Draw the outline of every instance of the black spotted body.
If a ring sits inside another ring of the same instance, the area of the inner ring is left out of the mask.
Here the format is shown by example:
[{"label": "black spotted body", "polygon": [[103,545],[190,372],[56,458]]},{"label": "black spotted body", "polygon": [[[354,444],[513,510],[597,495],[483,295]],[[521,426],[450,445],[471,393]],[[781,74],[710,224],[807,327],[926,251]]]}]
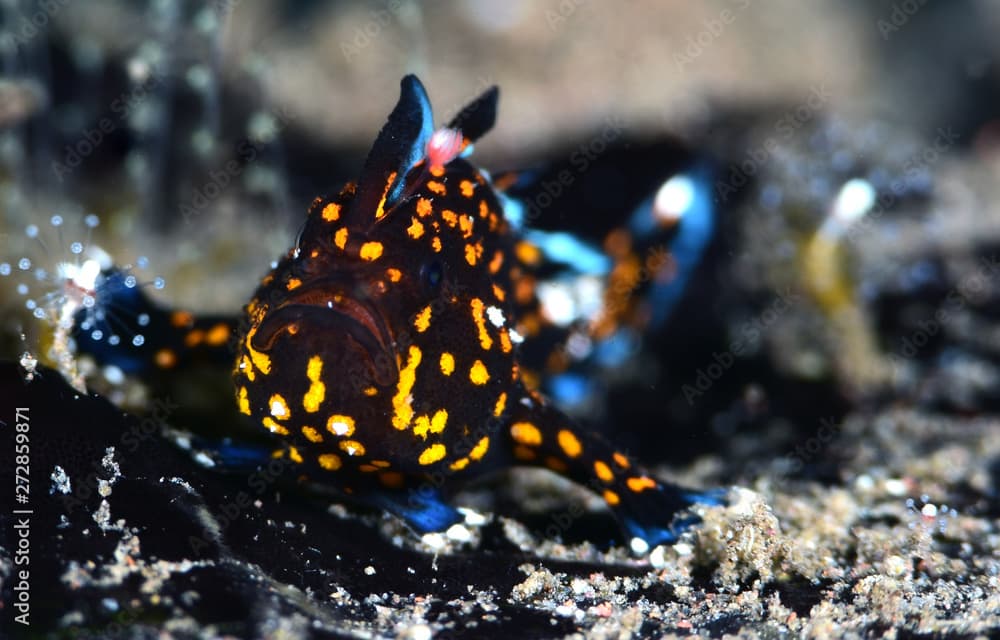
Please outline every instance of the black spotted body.
[{"label": "black spotted body", "polygon": [[482,464],[491,451],[491,437],[482,427],[503,414],[517,375],[508,296],[512,247],[498,200],[484,177],[465,160],[457,159],[445,169],[428,170],[410,195],[391,211],[354,225],[347,219],[356,191],[348,188],[335,198],[315,201],[298,244],[266,278],[247,308],[251,325],[240,347],[235,375],[240,410],[289,443],[289,455],[331,471],[356,470],[378,475],[387,485],[399,485],[400,476],[443,468],[456,473]]},{"label": "black spotted body", "polygon": [[[147,341],[159,369],[180,367],[179,345],[209,350],[235,344],[234,378],[237,409],[248,421],[276,438],[276,455],[289,459],[298,476],[341,495],[394,512],[419,531],[440,530],[461,519],[446,498],[469,477],[519,463],[540,466],[566,476],[601,495],[631,536],[652,544],[669,541],[692,520],[674,516],[695,501],[716,501],[712,494],[697,494],[657,480],[599,437],[581,429],[537,391],[536,373],[519,368],[519,342],[538,335],[545,320],[534,286],[541,250],[523,238],[505,216],[504,202],[489,177],[464,158],[472,143],[493,126],[498,91],[491,89],[465,109],[445,128],[434,132],[429,101],[418,79],[406,76],[398,104],[376,140],[358,180],[333,197],[315,199],[296,244],[263,279],[240,322],[206,324],[185,313],[161,309],[143,299],[146,315],[173,331]],[[606,334],[613,311],[587,331]]]}]

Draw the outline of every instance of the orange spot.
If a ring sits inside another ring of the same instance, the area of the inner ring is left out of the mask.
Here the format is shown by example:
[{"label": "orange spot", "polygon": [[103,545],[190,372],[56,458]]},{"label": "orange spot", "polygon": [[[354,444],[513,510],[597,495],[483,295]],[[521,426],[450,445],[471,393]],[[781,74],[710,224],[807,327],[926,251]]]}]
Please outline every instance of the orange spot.
[{"label": "orange spot", "polygon": [[348,229],[344,227],[335,232],[334,237],[334,242],[336,246],[342,250],[345,248],[347,242],[348,236]]},{"label": "orange spot", "polygon": [[449,465],[449,469],[455,471],[459,471],[467,467],[470,462],[469,458],[461,458],[457,460]]},{"label": "orange spot", "polygon": [[559,445],[567,456],[571,458],[575,458],[580,456],[582,452],[582,446],[577,436],[567,429],[563,429],[558,432],[557,439]]},{"label": "orange spot", "polygon": [[289,278],[286,284],[286,290],[291,291],[301,286],[302,282],[299,278]]},{"label": "orange spot", "polygon": [[657,485],[656,481],[651,478],[644,476],[640,477],[632,477],[627,479],[626,484],[631,491],[638,493],[648,489],[654,489]]},{"label": "orange spot", "polygon": [[416,207],[416,211],[420,217],[425,217],[431,214],[433,210],[433,207],[430,200],[422,197],[417,200]]},{"label": "orange spot", "polygon": [[329,453],[318,455],[318,462],[321,467],[328,470],[336,470],[342,467],[342,463],[340,457],[335,454]]},{"label": "orange spot", "polygon": [[323,437],[321,433],[313,427],[307,426],[302,426],[301,430],[303,434],[309,441],[314,443],[318,443],[323,441]]},{"label": "orange spot", "polygon": [[482,218],[486,218],[489,214],[489,209],[486,200],[480,200],[479,207],[479,216]]},{"label": "orange spot", "polygon": [[189,312],[185,311],[176,311],[171,314],[171,324],[175,327],[189,327],[194,321],[193,315]]},{"label": "orange spot", "polygon": [[475,184],[468,180],[461,180],[459,187],[462,195],[467,198],[471,198],[473,196]]},{"label": "orange spot", "polygon": [[445,186],[442,182],[432,180],[427,182],[427,188],[432,192],[439,195],[443,196],[447,194],[447,190]]},{"label": "orange spot", "polygon": [[[477,245],[467,244],[465,246],[465,258],[468,263],[472,266],[476,266],[477,254]],[[481,245],[479,249],[481,253]]]},{"label": "orange spot", "polygon": [[515,252],[519,260],[526,265],[533,266],[540,262],[541,258],[541,251],[533,244],[526,241],[519,241],[515,247]]},{"label": "orange spot", "polygon": [[501,349],[503,353],[510,353],[512,349],[512,343],[508,332],[505,328],[500,330],[499,334],[500,336]]},{"label": "orange spot", "polygon": [[496,274],[500,269],[503,263],[504,257],[502,250],[497,250],[494,255],[489,264],[489,270],[491,274]]},{"label": "orange spot", "polygon": [[303,458],[296,447],[292,446],[294,447],[289,447],[288,454],[289,452],[289,458],[294,462],[300,464],[303,462]]},{"label": "orange spot", "polygon": [[438,165],[432,165],[428,171],[435,177],[442,177],[445,173],[445,167]]},{"label": "orange spot", "polygon": [[518,460],[525,461],[531,461],[535,459],[537,454],[534,449],[519,445],[513,449],[513,454]]},{"label": "orange spot", "polygon": [[484,313],[485,309],[485,304],[480,298],[473,298],[470,302],[471,311],[477,329],[481,347],[484,350],[489,350],[492,346],[493,341],[487,330]]},{"label": "orange spot", "polygon": [[238,404],[240,412],[246,415],[251,415],[251,409],[249,405],[248,392],[246,387],[240,387],[238,394]]},{"label": "orange spot", "polygon": [[494,283],[492,286],[493,293],[496,299],[501,302],[505,302],[506,293],[500,285]]},{"label": "orange spot", "polygon": [[440,369],[445,376],[449,376],[453,373],[455,366],[455,361],[453,355],[448,352],[443,352],[440,358]]},{"label": "orange spot", "polygon": [[161,368],[171,368],[177,364],[177,357],[173,350],[166,348],[157,351],[154,357],[156,365]]},{"label": "orange spot", "polygon": [[267,416],[262,419],[262,424],[270,431],[277,434],[282,435],[289,435],[289,431],[284,427],[275,422],[271,417]]},{"label": "orange spot", "polygon": [[385,215],[384,207],[388,192],[392,185],[398,173],[394,171],[387,177],[385,188],[375,213],[375,219],[377,220]]},{"label": "orange spot", "polygon": [[340,205],[335,203],[329,203],[322,209],[322,219],[330,222],[338,220],[340,216]]},{"label": "orange spot", "polygon": [[541,432],[534,424],[527,422],[516,422],[510,426],[511,437],[517,442],[523,445],[539,446],[542,442],[542,436]]},{"label": "orange spot", "polygon": [[459,227],[462,232],[464,238],[468,238],[471,237],[473,230],[473,218],[467,215],[463,215],[459,217]]},{"label": "orange spot", "polygon": [[355,440],[347,440],[339,442],[339,448],[350,456],[363,456],[365,453],[365,448],[363,444]]},{"label": "orange spot", "polygon": [[606,483],[612,482],[614,478],[613,474],[609,466],[604,461],[594,461],[594,471],[599,479]]},{"label": "orange spot", "polygon": [[435,236],[432,240],[432,248],[434,252],[440,252],[442,248],[442,244],[439,237]]},{"label": "orange spot", "polygon": [[402,274],[400,270],[395,268],[390,268],[386,270],[386,274],[390,281],[395,283],[400,281]]},{"label": "orange spot", "polygon": [[561,460],[552,456],[546,457],[545,463],[548,468],[558,473],[566,473],[568,470],[568,466]]},{"label": "orange spot", "polygon": [[425,449],[420,455],[417,462],[421,465],[429,465],[439,461],[445,457],[446,453],[446,449],[444,445],[439,443],[436,443]]},{"label": "orange spot", "polygon": [[195,346],[201,342],[204,338],[204,331],[200,329],[196,329],[191,331],[185,336],[184,343],[186,346],[191,347]]},{"label": "orange spot", "polygon": [[407,228],[407,232],[410,237],[414,239],[418,239],[423,236],[424,232],[424,225],[416,218],[412,218],[411,225]]},{"label": "orange spot", "polygon": [[603,493],[603,498],[609,505],[613,506],[617,506],[620,502],[620,498],[617,493],[610,490],[605,490]]},{"label": "orange spot", "polygon": [[413,323],[419,333],[423,333],[429,328],[431,319],[432,311],[431,305],[428,305],[417,314]]},{"label": "orange spot", "polygon": [[370,387],[366,387],[363,391],[364,395],[371,397],[372,396],[377,395],[378,391],[376,387],[372,386],[368,386]]},{"label": "orange spot", "polygon": [[617,452],[613,453],[613,458],[616,464],[623,469],[627,469],[631,467],[628,458],[624,454]]},{"label": "orange spot", "polygon": [[360,249],[360,257],[364,260],[373,261],[379,258],[383,252],[383,245],[379,242],[373,241],[363,243]]},{"label": "orange spot", "polygon": [[206,335],[205,342],[210,345],[217,346],[225,343],[231,335],[230,327],[224,323],[220,323],[213,326]]}]

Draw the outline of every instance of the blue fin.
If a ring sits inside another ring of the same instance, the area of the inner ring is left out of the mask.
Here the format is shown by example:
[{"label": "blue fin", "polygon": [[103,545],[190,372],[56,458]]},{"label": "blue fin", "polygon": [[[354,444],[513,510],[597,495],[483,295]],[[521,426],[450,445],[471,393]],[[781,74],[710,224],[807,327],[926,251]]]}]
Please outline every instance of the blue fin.
[{"label": "blue fin", "polygon": [[439,490],[427,487],[408,491],[378,491],[359,499],[370,503],[401,518],[412,528],[420,534],[442,531],[463,520],[463,516],[454,508],[447,503]]},{"label": "blue fin", "polygon": [[685,530],[700,522],[700,518],[691,512],[679,513],[696,504],[702,504],[713,506],[724,504],[726,491],[718,489],[699,492],[661,483],[656,489],[636,494],[622,493],[622,503],[615,510],[619,515],[623,526],[629,536],[643,539],[651,548],[658,545],[674,543]]}]

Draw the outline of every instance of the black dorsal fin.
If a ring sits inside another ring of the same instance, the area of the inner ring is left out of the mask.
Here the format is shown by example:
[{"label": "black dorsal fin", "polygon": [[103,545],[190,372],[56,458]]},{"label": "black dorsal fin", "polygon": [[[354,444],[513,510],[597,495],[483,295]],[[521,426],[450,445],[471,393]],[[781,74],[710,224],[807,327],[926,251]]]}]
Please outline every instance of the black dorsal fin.
[{"label": "black dorsal fin", "polygon": [[492,128],[496,119],[499,90],[495,85],[488,89],[476,99],[461,110],[448,125],[449,129],[459,129],[468,143],[474,142]]}]

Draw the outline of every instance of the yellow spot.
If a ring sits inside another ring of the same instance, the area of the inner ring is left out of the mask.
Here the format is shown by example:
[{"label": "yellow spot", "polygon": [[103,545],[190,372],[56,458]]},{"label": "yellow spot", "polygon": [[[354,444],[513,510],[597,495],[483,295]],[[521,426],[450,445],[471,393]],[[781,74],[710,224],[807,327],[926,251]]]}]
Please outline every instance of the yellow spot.
[{"label": "yellow spot", "polygon": [[470,368],[469,377],[473,384],[478,385],[484,385],[490,378],[487,368],[482,361],[477,359]]},{"label": "yellow spot", "polygon": [[455,471],[459,471],[467,467],[470,461],[468,458],[460,458],[454,462],[449,465],[449,469]]},{"label": "yellow spot", "polygon": [[375,219],[377,220],[381,218],[385,215],[384,206],[389,191],[398,173],[394,171],[389,174],[386,183],[385,188],[375,213]]},{"label": "yellow spot", "polygon": [[279,394],[273,394],[270,398],[268,404],[270,408],[270,415],[279,419],[288,419],[291,415],[286,400]]},{"label": "yellow spot", "polygon": [[442,244],[439,237],[435,236],[432,240],[432,248],[434,252],[440,252],[442,248]]},{"label": "yellow spot", "polygon": [[582,451],[582,445],[576,436],[569,430],[563,429],[558,432],[557,439],[559,445],[567,456],[571,458],[575,458],[581,455]]},{"label": "yellow spot", "polygon": [[164,369],[171,368],[176,365],[177,357],[173,350],[166,348],[164,348],[157,351],[155,355],[155,362],[157,366]]},{"label": "yellow spot", "polygon": [[443,210],[441,213],[441,217],[449,226],[454,227],[458,224],[458,220],[459,218],[458,214],[451,210]]},{"label": "yellow spot", "polygon": [[340,216],[340,205],[335,203],[329,203],[322,209],[322,219],[330,222],[338,220]]},{"label": "yellow spot", "polygon": [[427,182],[427,187],[430,191],[434,193],[442,196],[447,194],[447,190],[444,184],[438,181],[432,181]]},{"label": "yellow spot", "polygon": [[440,369],[445,376],[450,376],[453,372],[455,368],[455,361],[453,355],[448,352],[443,352],[440,358]]},{"label": "yellow spot", "polygon": [[348,230],[345,226],[337,231],[334,235],[334,242],[337,247],[342,250],[345,248],[348,238]]},{"label": "yellow spot", "polygon": [[609,505],[613,506],[617,506],[620,502],[620,498],[616,492],[609,490],[605,490],[603,493],[603,498]]},{"label": "yellow spot", "polygon": [[208,344],[215,346],[222,345],[227,341],[231,334],[230,327],[224,323],[218,323],[211,328],[206,335],[205,340]]},{"label": "yellow spot", "polygon": [[416,206],[416,210],[419,216],[425,217],[431,214],[433,210],[433,208],[430,200],[422,197],[418,199]]},{"label": "yellow spot", "polygon": [[321,404],[325,398],[325,384],[320,379],[323,364],[322,359],[318,356],[312,356],[309,360],[307,366],[307,377],[310,381],[310,386],[303,399],[303,406],[306,411],[311,413],[319,410]]},{"label": "yellow spot", "polygon": [[594,462],[594,471],[598,478],[604,482],[609,483],[613,481],[614,477],[610,467],[604,462],[599,460]]},{"label": "yellow spot", "polygon": [[414,239],[418,239],[423,236],[425,231],[424,226],[415,216],[412,220],[411,225],[407,228],[407,232],[410,237]]},{"label": "yellow spot", "polygon": [[386,270],[386,274],[390,281],[395,283],[401,281],[402,274],[400,270],[395,268],[390,268]]},{"label": "yellow spot", "polygon": [[414,325],[418,332],[422,333],[429,328],[432,314],[432,308],[429,304],[417,314],[414,320]]},{"label": "yellow spot", "polygon": [[511,425],[511,437],[517,442],[524,445],[539,446],[542,442],[542,436],[541,432],[534,424],[527,422],[517,422]]},{"label": "yellow spot", "polygon": [[420,455],[418,459],[419,464],[424,465],[430,465],[444,458],[446,454],[446,447],[442,444],[438,443],[432,445],[424,450]]},{"label": "yellow spot", "polygon": [[425,415],[417,417],[414,425],[413,432],[416,436],[426,439],[428,432],[437,434],[443,432],[446,426],[448,415],[446,410],[442,409],[435,412],[434,416],[429,418]]},{"label": "yellow spot", "polygon": [[301,430],[304,436],[311,442],[318,443],[323,441],[323,437],[321,433],[316,429],[312,427],[308,426],[302,426]]},{"label": "yellow spot", "polygon": [[339,448],[350,456],[363,456],[365,453],[365,447],[359,442],[355,440],[346,440],[339,443]]},{"label": "yellow spot", "polygon": [[624,454],[617,452],[613,453],[613,458],[615,462],[620,468],[625,469],[630,468],[630,464],[628,458]]},{"label": "yellow spot", "polygon": [[299,464],[303,463],[303,458],[296,447],[289,447],[289,455],[290,459]]},{"label": "yellow spot", "polygon": [[461,192],[463,196],[467,198],[471,198],[473,194],[474,190],[474,185],[471,181],[467,180],[461,180],[459,187]]},{"label": "yellow spot", "polygon": [[349,437],[354,433],[356,426],[353,418],[345,415],[336,414],[329,417],[326,427],[329,432],[337,436],[344,436]]},{"label": "yellow spot", "polygon": [[242,355],[238,367],[239,370],[244,373],[250,382],[254,382],[256,375],[255,377],[254,369],[250,360],[246,355]]},{"label": "yellow spot", "polygon": [[399,373],[399,380],[397,384],[397,392],[392,400],[395,413],[392,419],[393,426],[397,429],[402,430],[408,427],[413,416],[413,410],[411,405],[412,399],[411,392],[416,379],[416,370],[421,361],[422,352],[416,345],[410,345],[406,365]]},{"label": "yellow spot", "polygon": [[477,257],[476,246],[468,243],[465,247],[465,259],[471,266],[475,266]]},{"label": "yellow spot", "polygon": [[251,415],[251,410],[249,405],[248,394],[246,387],[240,387],[238,395],[238,403],[240,412],[246,415]]},{"label": "yellow spot", "polygon": [[373,261],[379,258],[383,252],[383,245],[379,242],[375,241],[371,241],[363,244],[360,249],[360,257],[365,260],[369,261]]},{"label": "yellow spot", "polygon": [[470,303],[471,310],[478,332],[480,343],[483,350],[489,350],[493,342],[487,330],[484,312],[485,308],[484,302],[478,298],[473,298]]},{"label": "yellow spot", "polygon": [[363,391],[364,395],[371,397],[377,395],[378,391],[376,387],[372,386],[368,386]]},{"label": "yellow spot", "polygon": [[500,417],[505,409],[507,398],[506,392],[502,392],[498,398],[494,408],[493,415],[496,417]]},{"label": "yellow spot", "polygon": [[299,278],[289,278],[286,284],[286,290],[291,291],[301,286],[302,282]]},{"label": "yellow spot", "polygon": [[494,255],[489,264],[489,270],[491,274],[496,274],[500,269],[503,263],[504,258],[504,254],[501,250],[497,250]]},{"label": "yellow spot", "polygon": [[648,489],[654,489],[657,485],[656,481],[651,478],[644,476],[640,477],[632,477],[627,479],[626,484],[631,491],[638,493]]},{"label": "yellow spot", "polygon": [[326,453],[318,456],[318,462],[321,467],[328,470],[338,470],[342,465],[341,459],[336,454]]},{"label": "yellow spot", "polygon": [[483,437],[469,453],[469,457],[473,460],[479,460],[487,453],[489,446],[489,437]]},{"label": "yellow spot", "polygon": [[278,424],[270,417],[265,416],[262,420],[262,424],[271,432],[279,435],[289,435],[289,431],[283,426]]}]

